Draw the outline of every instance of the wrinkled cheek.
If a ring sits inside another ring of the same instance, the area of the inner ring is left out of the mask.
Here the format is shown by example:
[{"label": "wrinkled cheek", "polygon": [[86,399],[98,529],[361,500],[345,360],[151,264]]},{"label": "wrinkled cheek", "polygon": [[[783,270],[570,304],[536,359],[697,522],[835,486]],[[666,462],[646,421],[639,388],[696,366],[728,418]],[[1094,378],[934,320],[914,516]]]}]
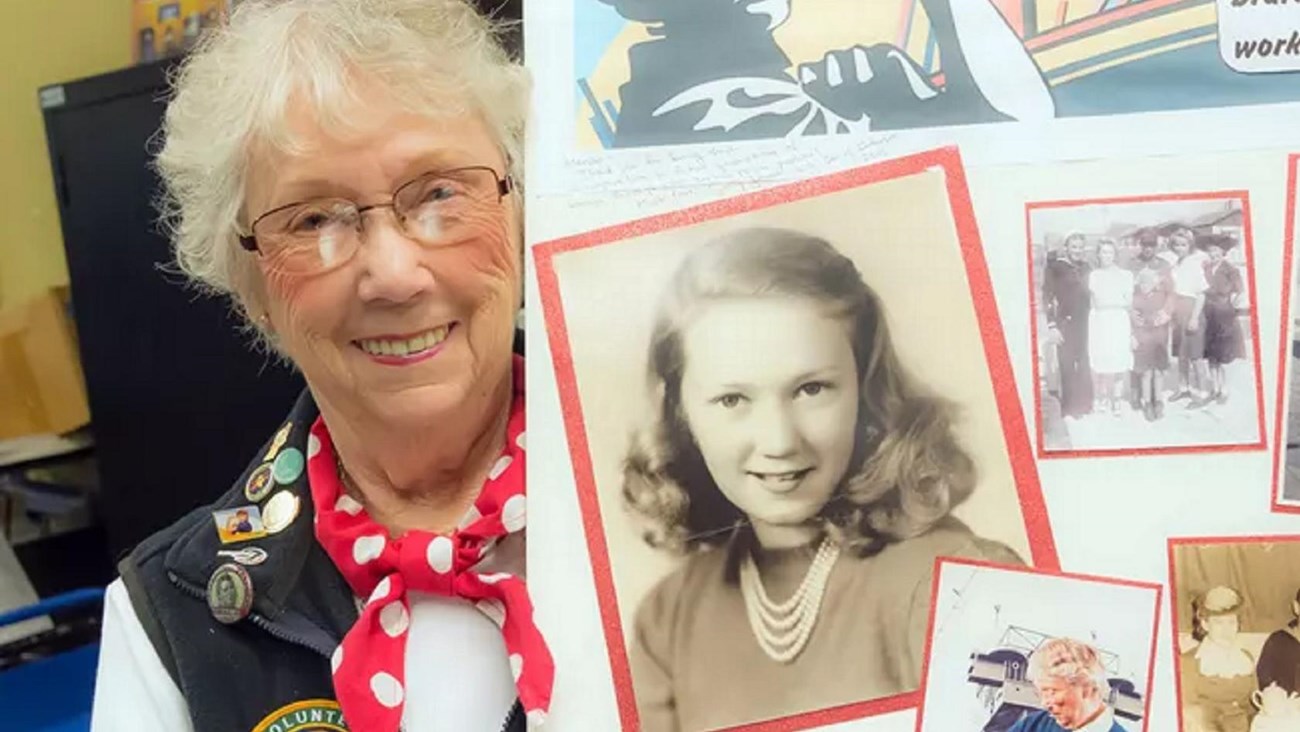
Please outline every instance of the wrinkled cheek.
[{"label": "wrinkled cheek", "polygon": [[273,261],[267,261],[261,266],[268,310],[282,348],[297,360],[301,360],[305,350],[315,350],[313,343],[323,339],[315,334],[307,314],[315,311],[312,283],[319,283],[320,278],[311,278],[285,271]]},{"label": "wrinkled cheek", "polygon": [[455,221],[442,222],[449,232],[454,231],[455,241],[436,250],[447,259],[435,269],[455,292],[462,293],[477,305],[505,309],[507,322],[513,327],[513,315],[520,290],[521,275],[519,234],[511,224],[510,209],[504,205],[492,203],[474,206],[460,213]]},{"label": "wrinkled cheek", "polygon": [[307,277],[292,271],[290,262],[282,255],[260,258],[259,265],[267,295],[275,301],[281,303],[286,303],[293,300],[306,285],[308,281]]}]

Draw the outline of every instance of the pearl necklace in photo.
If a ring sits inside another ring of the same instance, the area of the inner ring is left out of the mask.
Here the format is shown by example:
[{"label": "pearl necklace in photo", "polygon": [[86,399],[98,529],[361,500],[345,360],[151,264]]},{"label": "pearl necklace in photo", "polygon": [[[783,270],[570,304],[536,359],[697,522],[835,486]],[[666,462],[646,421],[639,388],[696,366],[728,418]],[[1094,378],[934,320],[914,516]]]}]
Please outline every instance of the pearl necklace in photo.
[{"label": "pearl necklace in photo", "polygon": [[758,570],[751,553],[745,553],[739,568],[740,585],[750,626],[761,649],[771,658],[779,663],[788,663],[798,656],[807,644],[817,619],[831,571],[840,554],[840,546],[828,538],[823,540],[802,582],[794,594],[781,604],[771,600],[764,589]]}]

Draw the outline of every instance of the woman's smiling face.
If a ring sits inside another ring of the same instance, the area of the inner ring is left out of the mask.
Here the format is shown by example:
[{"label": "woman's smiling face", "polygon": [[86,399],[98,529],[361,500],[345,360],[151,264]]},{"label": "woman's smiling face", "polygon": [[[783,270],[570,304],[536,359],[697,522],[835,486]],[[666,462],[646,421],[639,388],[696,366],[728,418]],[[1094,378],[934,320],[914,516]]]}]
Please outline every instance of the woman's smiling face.
[{"label": "woman's smiling face", "polygon": [[822,306],[808,298],[773,296],[723,300],[707,304],[682,333],[685,368],[681,387],[683,412],[711,476],[725,497],[749,518],[761,543],[767,546],[786,542],[792,534],[781,529],[799,529],[792,535],[799,536],[809,520],[815,517],[839,487],[853,455],[859,408],[859,388],[856,365],[846,323],[827,314]]},{"label": "woman's smiling face", "polygon": [[[512,196],[484,200],[458,223],[454,236],[445,236],[434,245],[421,244],[406,234],[388,209],[378,208],[364,215],[364,240],[346,264],[316,275],[289,272],[273,257],[259,257],[265,308],[280,345],[302,371],[318,400],[406,424],[423,424],[503,380],[509,374],[515,312],[520,290],[519,230]],[[504,174],[505,161],[486,125],[475,115],[459,115],[436,121],[413,116],[382,96],[358,111],[356,134],[343,140],[324,133],[304,105],[290,106],[290,120],[299,138],[307,143],[304,154],[268,154],[255,159],[248,194],[250,217],[286,204],[332,196],[365,204],[386,202],[395,189],[418,175],[478,164]]]}]

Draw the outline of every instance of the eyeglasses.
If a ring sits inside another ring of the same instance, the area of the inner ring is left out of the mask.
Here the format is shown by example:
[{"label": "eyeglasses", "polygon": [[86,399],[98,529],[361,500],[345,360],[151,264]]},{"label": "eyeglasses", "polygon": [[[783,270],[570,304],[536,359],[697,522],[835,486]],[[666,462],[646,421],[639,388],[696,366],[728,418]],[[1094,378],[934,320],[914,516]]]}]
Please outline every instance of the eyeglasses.
[{"label": "eyeglasses", "polygon": [[472,222],[481,221],[484,206],[498,205],[513,188],[513,179],[508,175],[503,178],[487,166],[470,166],[427,173],[398,186],[388,202],[362,206],[345,198],[322,198],[288,204],[263,213],[252,222],[250,235],[239,235],[239,242],[244,249],[257,253],[279,271],[297,274],[319,274],[344,265],[357,253],[364,235],[363,213],[374,209],[391,208],[403,235],[423,245],[432,246],[460,240]]}]

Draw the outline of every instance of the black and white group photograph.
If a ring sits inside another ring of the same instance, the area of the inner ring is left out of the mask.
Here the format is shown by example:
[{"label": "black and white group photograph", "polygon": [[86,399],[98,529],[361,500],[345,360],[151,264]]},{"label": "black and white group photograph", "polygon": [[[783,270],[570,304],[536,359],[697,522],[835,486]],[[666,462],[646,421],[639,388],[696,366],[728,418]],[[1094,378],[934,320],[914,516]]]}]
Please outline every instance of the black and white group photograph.
[{"label": "black and white group photograph", "polygon": [[1175,628],[1179,712],[1183,732],[1283,732],[1300,729],[1300,574],[1300,536],[1170,539],[1171,598]]},{"label": "black and white group photograph", "polygon": [[1061,730],[1136,732],[1145,731],[1161,589],[1155,584],[1038,572],[942,559],[935,593],[930,648],[919,732],[1054,732]]},{"label": "black and white group photograph", "polygon": [[935,558],[952,555],[1023,566],[1052,548],[1043,525],[1028,523],[1038,495],[1036,481],[1027,434],[1002,425],[998,405],[1015,406],[990,376],[990,360],[1005,377],[1005,344],[980,337],[990,312],[972,295],[978,249],[959,236],[943,175],[931,168],[856,187],[840,176],[801,189],[801,199],[769,206],[752,197],[723,202],[704,221],[692,214],[551,251],[539,246],[539,277],[554,294],[546,314],[558,362],[572,362],[572,374],[558,373],[563,407],[583,425],[580,442],[570,432],[577,473],[583,511],[600,522],[602,543],[588,536],[592,555],[606,555],[611,576],[596,579],[607,627],[622,627],[611,657],[618,689],[632,689],[640,728],[649,732],[730,728],[835,708],[848,719],[911,706],[920,685],[929,595]]},{"label": "black and white group photograph", "polygon": [[1201,196],[1153,196],[1149,198],[1032,203],[1027,211],[1034,301],[1039,453],[1044,457],[1225,449],[1260,449],[1264,446],[1250,226],[1245,194],[1208,194]]}]

